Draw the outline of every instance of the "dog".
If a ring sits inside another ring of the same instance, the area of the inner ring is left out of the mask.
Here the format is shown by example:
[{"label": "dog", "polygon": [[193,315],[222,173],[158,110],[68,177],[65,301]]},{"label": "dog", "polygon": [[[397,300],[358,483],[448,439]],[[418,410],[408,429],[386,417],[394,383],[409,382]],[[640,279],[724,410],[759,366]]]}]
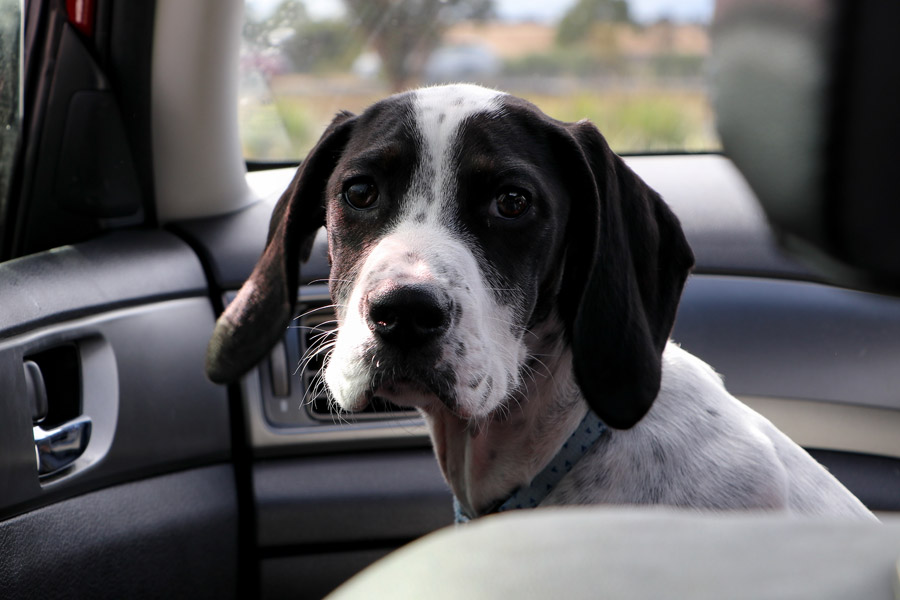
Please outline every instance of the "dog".
[{"label": "dog", "polygon": [[870,512],[824,468],[761,416],[730,395],[713,369],[669,340],[683,286],[694,258],[677,219],[658,194],[625,165],[591,122],[566,123],[552,119],[526,100],[471,84],[424,88],[388,97],[358,115],[339,112],[300,168],[273,212],[266,249],[247,282],[219,319],[208,351],[207,372],[212,381],[231,381],[253,366],[282,335],[294,313],[300,261],[307,259],[317,230],[326,224],[331,268],[330,288],[339,323],[327,357],[324,378],[333,401],[344,411],[358,411],[375,397],[419,409],[427,423],[438,463],[455,496],[460,520],[518,507],[569,504],[659,504],[710,510],[778,510],[800,515],[874,518]]}]

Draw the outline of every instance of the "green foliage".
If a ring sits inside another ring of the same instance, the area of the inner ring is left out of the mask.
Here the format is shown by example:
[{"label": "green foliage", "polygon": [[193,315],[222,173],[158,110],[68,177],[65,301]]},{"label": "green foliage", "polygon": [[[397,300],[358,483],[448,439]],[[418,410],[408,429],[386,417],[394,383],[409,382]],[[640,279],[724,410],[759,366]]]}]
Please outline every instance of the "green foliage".
[{"label": "green foliage", "polygon": [[623,0],[579,0],[564,16],[558,25],[556,37],[556,43],[561,46],[571,46],[587,39],[594,25],[600,22],[611,23],[630,23],[631,20],[627,2]]},{"label": "green foliage", "polygon": [[241,109],[239,117],[240,133],[243,156],[249,160],[280,160],[301,155],[296,152],[295,146],[286,134],[280,117],[274,105],[270,104],[246,106]]},{"label": "green foliage", "polygon": [[513,76],[557,77],[561,75],[572,75],[580,77],[598,77],[624,74],[627,67],[626,63],[618,56],[601,56],[586,48],[580,47],[572,47],[560,48],[556,47],[548,52],[528,54],[522,57],[507,60],[504,65],[504,74]]},{"label": "green foliage", "polygon": [[338,70],[347,70],[361,50],[365,39],[346,21],[311,21],[302,0],[283,0],[267,18],[259,20],[250,14],[245,17],[243,36],[259,49],[276,48],[289,60],[294,71],[305,73],[325,73]]},{"label": "green foliage", "polygon": [[503,71],[505,75],[517,77],[544,77],[575,76],[580,78],[601,77],[627,77],[636,80],[649,78],[657,81],[688,80],[699,81],[703,76],[706,63],[704,57],[699,55],[659,54],[644,58],[630,58],[615,54],[600,53],[588,47],[578,46],[567,48],[554,48],[547,52],[530,54],[507,60],[504,64]]},{"label": "green foliage", "polygon": [[[642,88],[633,91],[586,89],[570,95],[548,90],[538,93],[514,89],[508,90],[533,102],[552,117],[569,122],[588,119],[597,125],[615,151],[620,153],[658,151],[707,151],[719,148],[719,142],[711,126],[712,114],[705,94],[702,90],[686,91]],[[322,98],[309,97],[285,97],[272,104],[258,107],[246,118],[242,133],[245,157],[258,160],[303,157],[334,114],[334,106]],[[356,110],[370,103],[379,96],[374,91],[372,96],[342,96],[341,105]]]},{"label": "green foliage", "polygon": [[703,92],[677,92],[665,89],[655,90],[643,89],[632,92],[612,91],[583,91],[570,95],[550,94],[533,94],[525,96],[539,106],[549,115],[560,120],[572,122],[586,118],[595,124],[603,133],[612,148],[619,153],[657,151],[700,151],[718,148],[719,142],[714,133],[707,125],[711,119],[710,108]]},{"label": "green foliage", "polygon": [[[257,85],[264,90],[240,106],[242,135],[246,157],[262,160],[304,156],[339,107],[358,111],[389,91],[411,86],[446,29],[459,20],[485,16],[491,9],[493,0],[344,0],[349,12],[343,21],[312,21],[299,0],[285,0],[263,23],[249,18],[246,27],[260,49],[275,47],[292,62],[294,74],[278,71]],[[500,87],[534,102],[550,115],[567,122],[588,118],[597,125],[617,152],[708,150],[718,148],[708,100],[700,83],[705,65],[703,56],[677,54],[662,42],[653,54],[630,53],[619,46],[637,35],[624,0],[580,0],[565,18],[584,25],[583,30],[559,35],[571,42],[559,43],[547,51],[507,60]],[[376,51],[381,59],[386,86],[356,80],[346,72],[363,47]]]},{"label": "green foliage", "polygon": [[706,63],[705,57],[701,55],[683,54],[660,54],[651,58],[650,65],[653,75],[660,78],[699,78],[703,76]]},{"label": "green foliage", "polygon": [[666,101],[659,98],[642,98],[618,104],[615,114],[608,119],[617,124],[616,131],[628,134],[628,144],[634,147],[645,149],[663,149],[684,147],[690,129],[679,107],[670,101]]},{"label": "green foliage", "polygon": [[314,119],[305,108],[302,99],[280,97],[275,102],[276,109],[293,148],[293,154],[298,156],[301,151],[305,151],[308,144],[318,133]]},{"label": "green foliage", "polygon": [[348,69],[365,46],[371,46],[380,57],[384,74],[393,89],[400,90],[420,75],[429,56],[439,44],[444,33],[448,27],[463,20],[483,20],[493,13],[493,0],[343,0],[349,14],[345,21],[316,22],[310,19],[302,0],[282,0],[274,12],[265,19],[257,19],[250,13],[245,20],[243,37],[260,48],[278,46],[289,59],[297,72],[320,73]]},{"label": "green foliage", "polygon": [[304,23],[297,27],[294,34],[282,44],[282,50],[292,63],[295,71],[305,73],[323,73],[348,70],[361,51],[364,41],[352,27],[344,21],[319,21]]}]

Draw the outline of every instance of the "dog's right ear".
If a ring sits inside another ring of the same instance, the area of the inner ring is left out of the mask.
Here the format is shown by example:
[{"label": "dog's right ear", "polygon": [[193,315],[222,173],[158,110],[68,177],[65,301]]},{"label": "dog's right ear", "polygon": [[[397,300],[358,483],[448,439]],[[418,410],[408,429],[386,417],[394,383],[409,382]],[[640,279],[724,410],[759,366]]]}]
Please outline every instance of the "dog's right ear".
[{"label": "dog's right ear", "polygon": [[569,241],[560,305],[573,351],[573,370],[586,401],[600,418],[613,428],[627,429],[635,425],[649,410],[660,389],[662,370],[662,355],[673,326],[683,286],[694,261],[693,255],[677,218],[658,194],[637,176],[609,147],[605,139],[591,123],[584,121],[566,126],[577,147],[568,164],[571,181],[575,184],[567,233]]},{"label": "dog's right ear", "polygon": [[219,318],[207,349],[206,374],[215,383],[229,383],[236,380],[259,362],[283,335],[293,316],[296,301],[300,261],[308,259],[316,233],[325,223],[324,191],[328,180],[349,138],[355,119],[351,113],[341,112],[335,118],[298,169],[291,183],[279,200],[272,214],[266,246],[251,275]]}]

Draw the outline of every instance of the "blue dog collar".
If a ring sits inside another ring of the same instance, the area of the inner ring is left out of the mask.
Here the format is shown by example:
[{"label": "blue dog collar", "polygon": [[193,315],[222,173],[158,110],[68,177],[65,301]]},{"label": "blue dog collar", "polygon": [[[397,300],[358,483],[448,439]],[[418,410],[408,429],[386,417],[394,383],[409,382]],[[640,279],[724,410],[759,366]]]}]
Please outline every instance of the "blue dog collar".
[{"label": "blue dog collar", "polygon": [[[581,458],[592,448],[608,428],[590,409],[576,429],[545,468],[527,485],[519,488],[512,493],[510,497],[488,513],[502,512],[510,510],[532,508],[537,507],[552,491]],[[462,508],[458,500],[454,496],[454,510],[457,524],[469,521],[471,517],[463,513]]]}]

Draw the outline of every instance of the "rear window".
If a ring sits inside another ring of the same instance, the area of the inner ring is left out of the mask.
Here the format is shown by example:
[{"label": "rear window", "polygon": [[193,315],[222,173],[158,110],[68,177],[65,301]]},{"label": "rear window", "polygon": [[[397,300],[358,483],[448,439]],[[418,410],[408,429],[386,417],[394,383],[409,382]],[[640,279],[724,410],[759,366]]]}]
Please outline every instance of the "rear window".
[{"label": "rear window", "polygon": [[14,157],[20,129],[21,112],[21,28],[22,24],[19,0],[0,0],[0,231],[2,231],[5,217],[8,211],[8,195]]},{"label": "rear window", "polygon": [[417,86],[451,82],[473,82],[521,96],[539,105],[548,115],[567,122],[590,118],[619,153],[645,153],[711,151],[719,150],[705,76],[713,0],[582,0],[555,2],[539,0],[246,0],[241,55],[240,125],[244,155],[251,162],[298,160],[306,154],[338,110],[359,111],[384,96]]}]

